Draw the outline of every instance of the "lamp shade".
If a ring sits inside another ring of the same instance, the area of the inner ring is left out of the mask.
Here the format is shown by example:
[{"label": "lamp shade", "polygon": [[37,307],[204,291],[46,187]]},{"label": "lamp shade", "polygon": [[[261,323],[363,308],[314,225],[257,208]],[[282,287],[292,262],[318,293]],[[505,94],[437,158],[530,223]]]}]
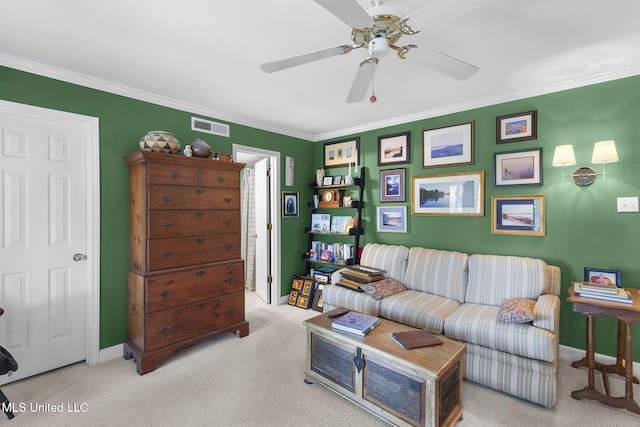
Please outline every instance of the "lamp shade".
[{"label": "lamp shade", "polygon": [[565,166],[572,165],[576,164],[576,161],[573,149],[573,146],[569,144],[570,145],[561,145],[556,147],[554,153],[552,164],[554,166]]},{"label": "lamp shade", "polygon": [[615,162],[619,160],[614,140],[608,140],[606,141],[595,142],[591,163],[602,163]]}]

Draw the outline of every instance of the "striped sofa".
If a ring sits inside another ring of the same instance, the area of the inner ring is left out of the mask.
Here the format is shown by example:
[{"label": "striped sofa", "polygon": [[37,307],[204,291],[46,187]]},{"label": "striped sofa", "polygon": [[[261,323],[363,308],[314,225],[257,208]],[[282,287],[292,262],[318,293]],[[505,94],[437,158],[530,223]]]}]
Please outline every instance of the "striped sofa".
[{"label": "striped sofa", "polygon": [[[556,401],[560,295],[560,269],[534,258],[475,254],[470,256],[459,252],[395,245],[367,244],[363,250],[360,264],[385,270],[388,276],[400,281],[407,290],[379,300],[367,294],[327,284],[323,289],[324,311],[342,307],[385,318],[443,335],[466,344],[465,378],[549,408],[553,407]],[[514,297],[535,300],[534,321],[529,323],[508,323],[496,319],[504,299]]]}]

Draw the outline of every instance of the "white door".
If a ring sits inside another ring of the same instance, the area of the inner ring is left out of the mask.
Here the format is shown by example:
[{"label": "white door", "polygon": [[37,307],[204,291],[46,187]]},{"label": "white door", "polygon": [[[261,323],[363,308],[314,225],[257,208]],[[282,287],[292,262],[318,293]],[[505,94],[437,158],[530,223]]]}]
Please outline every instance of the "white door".
[{"label": "white door", "polygon": [[83,360],[87,357],[87,249],[86,127],[75,123],[32,117],[0,111],[0,167],[1,179],[0,198],[2,202],[0,210],[0,304],[6,311],[0,319],[0,343],[12,353],[19,363],[19,370],[10,377],[0,376],[0,385]]},{"label": "white door", "polygon": [[269,184],[269,158],[264,158],[256,163],[254,168],[255,172],[255,206],[256,248],[255,259],[256,269],[255,273],[256,281],[256,294],[267,303],[271,303],[270,299],[271,293],[270,284],[268,279],[270,275],[269,266],[270,268],[270,234],[268,227],[270,223]]}]

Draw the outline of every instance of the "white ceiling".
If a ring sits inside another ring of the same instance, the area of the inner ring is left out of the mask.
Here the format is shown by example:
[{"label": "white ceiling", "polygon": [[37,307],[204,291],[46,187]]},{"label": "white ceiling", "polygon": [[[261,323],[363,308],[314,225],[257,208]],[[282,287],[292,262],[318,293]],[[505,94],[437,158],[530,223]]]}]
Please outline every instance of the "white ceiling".
[{"label": "white ceiling", "polygon": [[[398,8],[405,16],[434,2],[436,6],[408,20],[414,29],[423,30],[416,36],[403,36],[399,44],[413,43],[434,49],[478,66],[481,71],[462,83],[411,62],[411,51],[403,61],[392,53],[381,59],[375,74],[375,91],[378,102],[344,103],[359,62],[368,55],[364,49],[271,74],[260,71],[259,64],[337,45],[350,44],[350,27],[312,0],[55,0],[0,0],[0,64],[209,116],[314,141],[574,87],[617,78],[640,74],[640,0],[496,0],[464,14],[445,19],[436,12],[443,10],[438,0],[387,0],[386,6]],[[446,10],[455,1],[474,3],[468,0],[444,0]],[[369,7],[369,0],[356,0],[364,7]]]}]

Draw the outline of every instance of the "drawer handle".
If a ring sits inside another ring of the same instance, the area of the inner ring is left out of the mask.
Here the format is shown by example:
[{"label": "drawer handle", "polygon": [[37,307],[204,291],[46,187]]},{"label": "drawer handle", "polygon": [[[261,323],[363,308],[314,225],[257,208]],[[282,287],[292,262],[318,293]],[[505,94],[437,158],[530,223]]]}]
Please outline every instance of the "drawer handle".
[{"label": "drawer handle", "polygon": [[200,244],[204,242],[206,240],[203,238],[199,238],[201,237],[194,239],[194,241],[198,244]]},{"label": "drawer handle", "polygon": [[161,227],[164,228],[168,228],[173,224],[171,223],[161,223]]},{"label": "drawer handle", "polygon": [[230,203],[233,199],[230,197],[226,197],[223,199],[225,203]]},{"label": "drawer handle", "polygon": [[197,195],[201,195],[204,194],[205,190],[203,189],[195,189],[194,191]]},{"label": "drawer handle", "polygon": [[234,307],[230,307],[226,310],[228,314],[233,314],[235,312],[235,308]]},{"label": "drawer handle", "polygon": [[197,307],[202,310],[206,305],[206,303],[205,302],[201,302],[197,304]]},{"label": "drawer handle", "polygon": [[161,296],[166,298],[166,297],[170,295],[171,291],[167,290],[165,290],[160,293]]},{"label": "drawer handle", "polygon": [[236,281],[235,277],[231,277],[227,279],[224,281],[227,283],[234,283]]},{"label": "drawer handle", "polygon": [[223,176],[217,176],[217,181],[220,183],[222,183],[227,179]]},{"label": "drawer handle", "polygon": [[169,174],[172,179],[177,180],[179,177],[180,179],[180,174],[175,172],[170,172]]},{"label": "drawer handle", "polygon": [[166,326],[162,328],[161,327],[160,332],[164,334],[168,333],[171,329],[171,327],[170,326]]},{"label": "drawer handle", "polygon": [[197,272],[196,271],[196,275],[200,277],[202,277],[206,274],[206,270],[201,270]]},{"label": "drawer handle", "polygon": [[233,246],[231,245],[225,245],[224,248],[225,251],[227,251],[231,250]]},{"label": "drawer handle", "polygon": [[166,203],[170,202],[172,200],[171,196],[163,196],[159,198]]},{"label": "drawer handle", "polygon": [[161,252],[160,255],[161,257],[166,259],[167,258],[173,254],[170,252]]},{"label": "drawer handle", "polygon": [[228,219],[224,221],[224,225],[229,226],[232,224],[232,220]]},{"label": "drawer handle", "polygon": [[200,219],[201,218],[206,214],[203,212],[199,212],[201,211],[197,212],[196,211],[195,216]]}]

